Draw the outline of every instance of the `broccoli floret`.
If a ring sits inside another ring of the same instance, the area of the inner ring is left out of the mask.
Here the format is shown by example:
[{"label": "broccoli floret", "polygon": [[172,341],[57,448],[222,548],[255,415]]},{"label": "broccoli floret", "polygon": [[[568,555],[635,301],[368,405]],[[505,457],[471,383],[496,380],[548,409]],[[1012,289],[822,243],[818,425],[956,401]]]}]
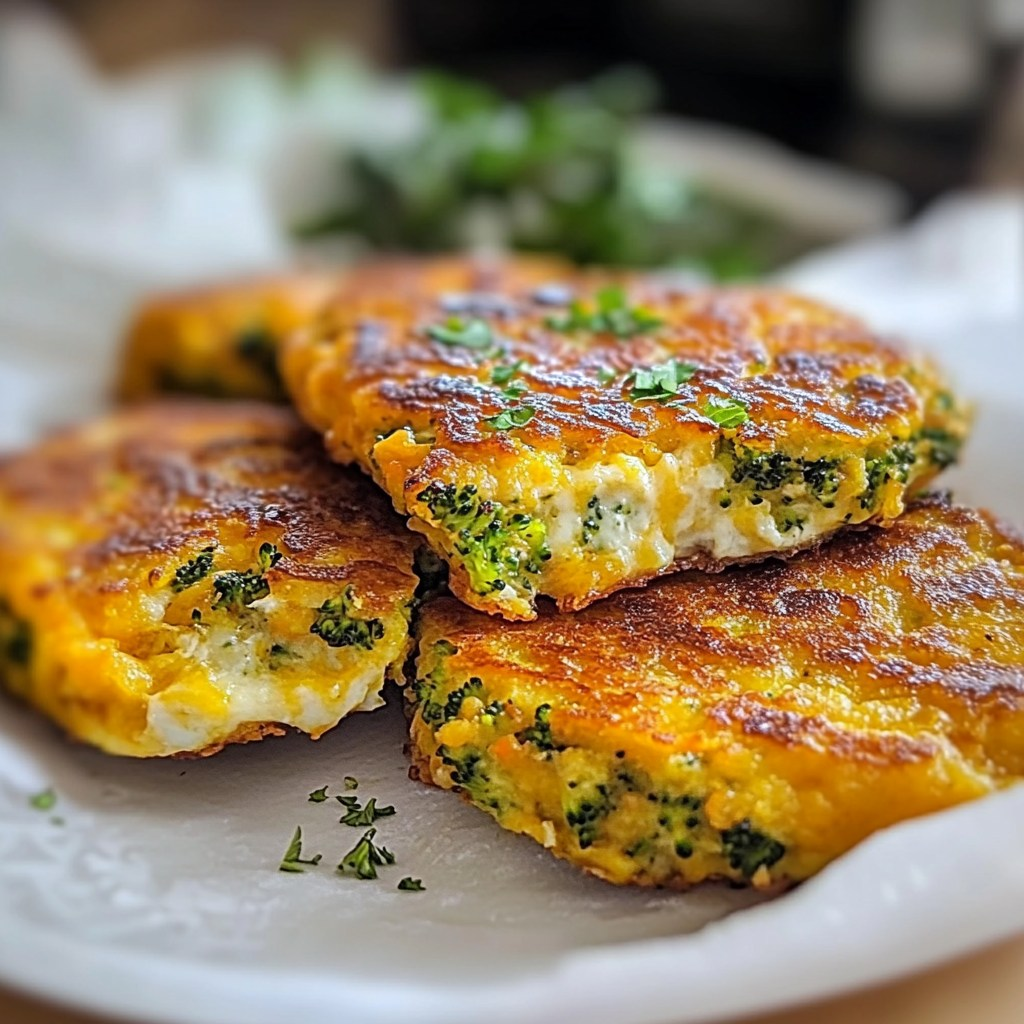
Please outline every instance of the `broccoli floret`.
[{"label": "broccoli floret", "polygon": [[190,560],[176,570],[170,585],[172,590],[176,593],[180,593],[198,583],[208,575],[212,569],[215,546],[210,546],[203,549],[195,558]]},{"label": "broccoli floret", "polygon": [[277,564],[283,556],[273,544],[263,543],[257,553],[258,568],[254,570],[224,572],[214,578],[213,587],[216,597],[211,606],[212,610],[227,610],[238,614],[255,602],[268,596],[271,592],[269,584],[264,577],[264,573]]},{"label": "broccoli floret", "polygon": [[214,578],[213,589],[217,596],[212,605],[213,610],[226,610],[237,613],[242,611],[256,601],[269,596],[270,588],[262,573],[250,570],[242,572],[232,571],[224,573]]},{"label": "broccoli floret", "polygon": [[516,734],[516,739],[521,743],[531,743],[538,749],[542,751],[560,751],[565,749],[564,745],[559,745],[554,741],[550,724],[551,704],[543,704],[536,707],[534,723]]},{"label": "broccoli floret", "polygon": [[801,464],[803,479],[809,489],[815,497],[822,501],[832,497],[837,493],[840,483],[839,469],[840,459],[824,458],[808,461],[801,460]]},{"label": "broccoli floret", "polygon": [[28,666],[31,660],[33,651],[33,636],[31,627],[26,621],[15,615],[6,600],[0,600],[0,662],[5,661],[15,666],[24,667]]},{"label": "broccoli floret", "polygon": [[567,823],[576,833],[580,849],[587,849],[595,843],[600,825],[615,806],[607,785],[598,784],[591,793],[566,810],[565,815]]},{"label": "broccoli floret", "polygon": [[786,854],[786,848],[783,844],[754,828],[747,818],[721,833],[723,853],[732,869],[739,871],[748,880],[762,867],[770,868]]},{"label": "broccoli floret", "polygon": [[785,511],[775,517],[776,526],[780,533],[786,533],[796,529],[802,531],[806,521],[805,517],[789,511]]},{"label": "broccoli floret", "polygon": [[789,456],[781,452],[771,452],[759,453],[744,449],[734,451],[734,466],[731,479],[738,484],[749,480],[756,491],[767,491],[778,489],[791,481],[795,472],[795,463]]},{"label": "broccoli floret", "polygon": [[438,687],[444,682],[445,676],[444,659],[457,652],[457,648],[447,640],[443,639],[435,642],[432,649],[436,659],[435,667],[424,676],[417,678],[412,686],[413,696],[421,706],[420,713],[424,721],[429,724],[437,724],[444,720],[444,707],[432,699]]},{"label": "broccoli floret", "polygon": [[276,387],[281,385],[277,364],[277,342],[275,336],[264,327],[254,326],[240,333],[236,340],[236,351],[243,360],[253,366],[259,373]]},{"label": "broccoli floret", "polygon": [[879,489],[890,480],[896,480],[902,483],[907,481],[910,469],[916,461],[917,455],[911,443],[897,443],[882,456],[866,459],[865,466],[868,483],[860,499],[861,507],[865,509],[872,508],[876,503]]},{"label": "broccoli floret", "polygon": [[379,618],[362,618],[354,615],[355,603],[353,589],[349,585],[340,597],[328,599],[319,607],[316,618],[310,627],[310,633],[320,636],[329,647],[356,647],[371,651],[376,641],[384,637],[384,626]]},{"label": "broccoli floret", "polygon": [[446,701],[443,714],[444,721],[449,721],[458,717],[464,700],[469,696],[481,697],[483,692],[483,684],[481,679],[477,677],[472,677],[467,682],[457,689],[450,692]]},{"label": "broccoli floret", "polygon": [[921,430],[919,435],[922,441],[926,442],[927,456],[932,464],[942,469],[949,467],[958,461],[960,449],[963,443],[962,439],[941,428],[926,427]]},{"label": "broccoli floret", "polygon": [[840,485],[839,468],[840,460],[826,457],[813,460],[792,457],[782,452],[758,452],[750,449],[731,446],[732,480],[737,484],[749,481],[755,492],[768,492],[790,485],[803,484],[811,495],[823,502],[835,495]]},{"label": "broccoli floret", "polygon": [[514,801],[506,787],[495,782],[489,773],[488,760],[480,750],[473,747],[461,748],[456,752],[446,745],[440,745],[436,751],[442,763],[452,768],[451,781],[467,794],[473,802],[500,815]]},{"label": "broccoli floret", "polygon": [[499,503],[481,497],[474,485],[456,486],[435,481],[417,495],[417,500],[424,502],[436,523],[451,536],[455,552],[459,555],[475,592],[485,594],[502,590],[508,585],[531,591],[534,585],[523,575],[540,573],[542,563],[550,558],[544,524],[523,513],[511,512]]},{"label": "broccoli floret", "polygon": [[487,777],[482,773],[480,766],[482,759],[480,752],[472,748],[463,753],[457,755],[446,745],[440,745],[437,750],[437,754],[441,759],[442,763],[452,768],[451,779],[454,784],[466,787],[471,786],[474,782],[487,781]]}]

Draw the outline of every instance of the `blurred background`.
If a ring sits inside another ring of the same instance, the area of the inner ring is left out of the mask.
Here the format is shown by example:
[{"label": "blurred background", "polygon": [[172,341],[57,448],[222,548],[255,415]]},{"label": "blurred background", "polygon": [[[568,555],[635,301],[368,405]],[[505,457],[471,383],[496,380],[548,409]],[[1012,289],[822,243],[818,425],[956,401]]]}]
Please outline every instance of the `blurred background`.
[{"label": "blurred background", "polygon": [[53,0],[0,5],[0,354],[12,373],[46,350],[50,370],[65,369],[69,393],[82,389],[109,354],[133,305],[153,289],[389,250],[514,249],[559,251],[579,261],[679,268],[704,281],[773,277],[860,310],[884,327],[927,338],[980,315],[1024,330],[1024,0],[518,0],[512,3],[453,0],[186,0],[147,4],[121,0]]},{"label": "blurred background", "polygon": [[[52,208],[55,165],[81,172],[75,191],[107,193],[115,180],[129,196],[160,179],[195,216],[217,176],[223,203],[256,204],[246,232],[322,246],[429,250],[481,244],[561,250],[582,261],[692,265],[722,279],[762,274],[821,244],[878,230],[965,186],[1024,186],[1024,0],[571,0],[481,4],[472,0],[180,0],[154,5],[115,0],[57,0],[5,7],[0,65],[0,124],[5,158],[19,145],[21,182],[7,209]],[[206,166],[206,182],[184,180]],[[103,193],[92,206],[109,212]]]}]

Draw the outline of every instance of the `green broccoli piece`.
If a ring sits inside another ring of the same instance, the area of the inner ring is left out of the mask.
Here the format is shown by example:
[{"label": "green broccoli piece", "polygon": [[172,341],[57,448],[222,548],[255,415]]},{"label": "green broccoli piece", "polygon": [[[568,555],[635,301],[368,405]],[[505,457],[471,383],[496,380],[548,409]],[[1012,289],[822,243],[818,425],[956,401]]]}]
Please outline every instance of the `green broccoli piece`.
[{"label": "green broccoli piece", "polygon": [[384,637],[384,626],[379,618],[360,618],[354,614],[355,600],[352,586],[348,586],[340,597],[327,599],[318,609],[316,618],[310,627],[310,633],[317,635],[330,647],[356,647],[371,651],[376,641]]},{"label": "green broccoli piece", "polygon": [[600,784],[594,788],[592,793],[565,811],[566,821],[576,834],[580,849],[587,849],[595,843],[601,823],[614,808],[614,802],[607,786]]},{"label": "green broccoli piece", "polygon": [[564,745],[559,745],[554,741],[550,724],[551,704],[543,704],[536,707],[534,723],[516,734],[516,739],[521,743],[531,743],[539,750],[547,752],[565,750]]},{"label": "green broccoli piece", "polygon": [[783,452],[759,452],[751,449],[733,447],[725,449],[732,459],[732,481],[738,484],[749,481],[754,492],[769,492],[791,485],[803,483],[810,494],[823,503],[834,496],[838,490],[840,482],[839,471],[840,460],[826,457],[810,460],[792,457]]},{"label": "green broccoli piece", "polygon": [[198,583],[209,574],[213,566],[213,554],[216,549],[214,544],[203,549],[195,558],[190,560],[176,570],[170,585],[173,592],[180,593]]},{"label": "green broccoli piece", "polygon": [[835,496],[840,486],[839,466],[841,460],[823,457],[819,459],[807,461],[801,460],[801,466],[803,479],[808,489],[818,500],[823,502]]},{"label": "green broccoli piece", "polygon": [[723,853],[732,869],[737,870],[748,880],[762,867],[770,868],[786,854],[786,846],[754,828],[747,818],[732,827],[721,832]]},{"label": "green broccoli piece", "polygon": [[437,750],[437,755],[446,766],[452,768],[451,781],[468,795],[473,802],[500,815],[510,802],[510,794],[491,777],[488,768],[488,763],[480,749],[469,747],[455,751],[446,745],[440,745]]},{"label": "green broccoli piece", "polygon": [[902,483],[906,483],[911,468],[917,460],[917,455],[911,443],[897,443],[883,455],[865,460],[865,466],[868,483],[860,498],[861,507],[865,509],[873,508],[876,503],[879,489],[890,480],[896,480]]},{"label": "green broccoli piece", "polygon": [[941,469],[947,468],[957,462],[963,441],[962,439],[941,428],[926,427],[921,430],[919,436],[926,445],[927,456],[931,463]]},{"label": "green broccoli piece", "polygon": [[214,578],[213,589],[217,596],[212,605],[213,610],[227,610],[238,614],[256,601],[269,596],[270,588],[262,573],[249,570],[243,572],[229,571]]},{"label": "green broccoli piece", "polygon": [[6,600],[0,599],[0,661],[5,661],[15,666],[24,667],[28,666],[31,660],[33,651],[33,635],[31,626],[24,620],[15,615]]},{"label": "green broccoli piece", "polygon": [[241,332],[236,338],[235,349],[239,356],[277,389],[282,387],[277,364],[277,339],[266,327],[253,326]]},{"label": "green broccoli piece", "polygon": [[540,573],[542,563],[551,557],[546,541],[546,526],[525,513],[510,513],[503,505],[481,497],[473,484],[460,487],[435,481],[417,495],[417,500],[424,502],[437,525],[452,537],[454,550],[460,557],[475,592],[485,594],[502,590],[509,585],[531,592],[533,585],[525,574]]},{"label": "green broccoli piece", "polygon": [[258,568],[254,570],[230,571],[221,574],[214,578],[213,587],[216,597],[211,606],[212,610],[226,610],[239,614],[255,602],[268,596],[271,592],[269,584],[264,577],[264,573],[276,565],[283,556],[273,544],[263,543],[257,553]]}]

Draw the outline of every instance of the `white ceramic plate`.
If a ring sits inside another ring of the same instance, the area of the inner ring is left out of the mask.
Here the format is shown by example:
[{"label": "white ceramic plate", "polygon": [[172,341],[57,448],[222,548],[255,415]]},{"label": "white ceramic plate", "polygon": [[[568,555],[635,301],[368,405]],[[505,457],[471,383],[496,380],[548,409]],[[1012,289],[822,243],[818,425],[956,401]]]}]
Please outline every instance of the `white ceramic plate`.
[{"label": "white ceramic plate", "polygon": [[[347,721],[317,744],[295,736],[234,749],[203,762],[134,763],[73,747],[25,709],[0,701],[0,981],[92,1011],[181,1024],[275,1024],[282,1020],[480,1024],[528,1020],[609,1024],[679,1024],[761,1010],[894,977],[1024,929],[1024,788],[879,834],[794,893],[769,903],[720,887],[683,895],[619,890],[578,874],[458,800],[407,780],[401,715],[395,707]],[[968,337],[934,331],[930,339],[981,410],[965,466],[948,477],[963,501],[988,504],[1020,523],[1024,497],[1019,454],[1024,446],[1024,351],[1018,323],[980,318]],[[43,424],[96,406],[112,354],[109,343],[72,344],[70,323],[86,338],[109,337],[124,299],[93,285],[91,303],[67,306],[73,320],[27,335],[23,318],[0,331],[0,440],[29,436]],[[377,883],[339,877],[332,867],[360,833],[339,824],[337,803],[308,803],[307,793],[326,783],[336,792],[346,774],[360,778],[359,792],[396,805],[397,815],[380,822],[380,834],[399,860]],[[308,852],[323,852],[324,865],[301,876],[276,869],[294,827],[302,824]],[[38,309],[49,314],[63,283],[52,276],[35,282]],[[59,800],[51,813],[30,807],[29,796],[52,784]],[[424,893],[395,891],[403,874],[424,879]],[[0,279],[0,316],[30,295],[22,281],[6,307]]]}]

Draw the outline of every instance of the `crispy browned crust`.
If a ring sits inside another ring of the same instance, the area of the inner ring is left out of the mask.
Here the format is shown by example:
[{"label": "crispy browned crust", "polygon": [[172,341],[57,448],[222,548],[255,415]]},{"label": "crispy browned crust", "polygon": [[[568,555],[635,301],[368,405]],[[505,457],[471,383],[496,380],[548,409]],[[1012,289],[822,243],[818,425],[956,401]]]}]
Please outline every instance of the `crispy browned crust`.
[{"label": "crispy browned crust", "polygon": [[171,755],[174,759],[189,760],[205,758],[217,754],[228,746],[235,744],[243,744],[259,741],[269,736],[283,736],[287,734],[287,729],[277,723],[246,723],[235,730],[218,743],[210,745],[197,751],[179,753]]},{"label": "crispy browned crust", "polygon": [[[226,527],[253,535],[278,530],[288,554],[273,570],[273,575],[298,580],[359,581],[361,593],[387,595],[390,587],[409,578],[395,567],[409,562],[418,542],[397,526],[389,502],[358,473],[339,469],[323,457],[321,443],[287,410],[261,403],[170,400],[127,409],[98,422],[57,433],[46,442],[0,466],[0,495],[21,516],[52,516],[75,521],[88,541],[66,553],[72,577],[84,572],[86,586],[127,559],[157,558],[162,562]],[[101,588],[114,591],[129,585],[123,573],[114,573]],[[315,557],[326,551],[348,556],[329,563]]]},{"label": "crispy browned crust", "polygon": [[[477,379],[478,353],[430,341],[425,329],[445,319],[439,297],[416,294],[404,303],[393,298],[391,316],[353,326],[348,318],[339,327],[326,315],[314,330],[290,342],[292,352],[315,346],[320,375],[331,376],[340,407],[344,387],[363,414],[436,429],[433,451],[406,490],[416,487],[444,459],[471,451],[476,460],[514,455],[514,438],[569,461],[580,459],[597,445],[632,450],[646,440],[667,451],[682,434],[718,432],[694,407],[711,395],[744,401],[751,417],[739,432],[742,441],[761,448],[779,444],[796,431],[814,430],[818,443],[887,436],[909,415],[920,412],[920,399],[903,375],[911,358],[902,344],[871,331],[861,320],[809,300],[776,290],[730,289],[687,292],[664,287],[651,279],[630,281],[631,301],[664,319],[666,328],[624,340],[607,335],[588,338],[546,326],[549,317],[560,310],[530,301],[531,291],[522,285],[505,293],[508,313],[492,319],[505,349],[504,361],[526,360],[533,418],[513,435],[484,428],[483,420],[510,406],[495,389],[481,388]],[[635,366],[648,366],[672,356],[700,367],[672,405],[630,402],[621,388],[602,387],[595,375],[602,366],[624,375]],[[300,364],[290,377],[293,393],[301,404],[309,388],[325,382],[305,379]],[[576,281],[574,293],[591,296],[597,276]]]}]

